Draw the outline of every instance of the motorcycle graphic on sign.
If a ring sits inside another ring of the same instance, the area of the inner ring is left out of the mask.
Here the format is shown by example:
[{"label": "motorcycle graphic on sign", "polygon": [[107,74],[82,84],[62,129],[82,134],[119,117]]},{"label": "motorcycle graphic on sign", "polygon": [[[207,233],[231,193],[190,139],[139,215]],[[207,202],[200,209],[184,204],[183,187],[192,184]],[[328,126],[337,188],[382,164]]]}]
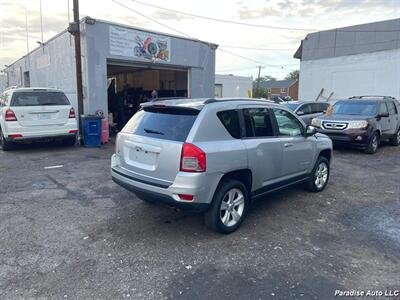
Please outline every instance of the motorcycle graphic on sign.
[{"label": "motorcycle graphic on sign", "polygon": [[168,44],[166,40],[159,39],[150,37],[144,39],[140,36],[136,36],[135,41],[137,45],[134,48],[134,57],[142,57],[146,59],[159,59],[164,61],[168,61],[169,57]]}]

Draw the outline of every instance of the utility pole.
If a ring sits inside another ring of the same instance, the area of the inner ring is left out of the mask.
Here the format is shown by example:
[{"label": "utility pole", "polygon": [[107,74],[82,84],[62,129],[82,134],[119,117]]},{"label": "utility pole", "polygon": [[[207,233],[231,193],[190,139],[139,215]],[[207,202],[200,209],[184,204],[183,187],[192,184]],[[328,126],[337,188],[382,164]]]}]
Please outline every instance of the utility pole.
[{"label": "utility pole", "polygon": [[257,90],[259,90],[260,84],[260,79],[261,69],[264,67],[260,65],[261,66],[257,66],[259,70],[258,71],[257,86]]},{"label": "utility pole", "polygon": [[76,73],[77,98],[78,105],[79,139],[81,138],[82,132],[81,115],[85,114],[84,113],[83,98],[82,75],[81,49],[80,36],[79,11],[79,0],[73,0],[73,13],[74,21],[70,25],[68,29],[69,32],[74,35],[75,51]]}]

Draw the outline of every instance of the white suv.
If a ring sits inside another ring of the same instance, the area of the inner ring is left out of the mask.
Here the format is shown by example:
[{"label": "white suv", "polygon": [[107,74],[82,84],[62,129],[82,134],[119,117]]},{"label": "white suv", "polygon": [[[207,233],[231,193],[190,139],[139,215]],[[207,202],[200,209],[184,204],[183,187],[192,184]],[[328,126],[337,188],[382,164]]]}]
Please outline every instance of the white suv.
[{"label": "white suv", "polygon": [[42,88],[10,88],[5,90],[0,99],[0,141],[3,150],[10,150],[15,142],[29,142],[35,140],[62,139],[68,145],[74,145],[78,130],[75,112],[65,94],[61,91],[56,89]]}]

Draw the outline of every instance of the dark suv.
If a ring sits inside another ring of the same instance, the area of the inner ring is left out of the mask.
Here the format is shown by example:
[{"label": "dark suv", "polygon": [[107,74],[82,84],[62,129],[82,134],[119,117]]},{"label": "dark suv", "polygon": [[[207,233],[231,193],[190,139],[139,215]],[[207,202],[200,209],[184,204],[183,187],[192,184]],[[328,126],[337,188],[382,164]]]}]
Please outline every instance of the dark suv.
[{"label": "dark suv", "polygon": [[400,104],[395,98],[384,96],[356,96],[345,100],[341,100],[335,103],[331,114],[318,117],[312,120],[312,124],[319,131],[329,136],[335,144],[339,144],[353,146],[362,149],[367,153],[372,154],[376,152],[379,146],[380,140],[389,140],[392,145],[396,146],[400,145]]}]

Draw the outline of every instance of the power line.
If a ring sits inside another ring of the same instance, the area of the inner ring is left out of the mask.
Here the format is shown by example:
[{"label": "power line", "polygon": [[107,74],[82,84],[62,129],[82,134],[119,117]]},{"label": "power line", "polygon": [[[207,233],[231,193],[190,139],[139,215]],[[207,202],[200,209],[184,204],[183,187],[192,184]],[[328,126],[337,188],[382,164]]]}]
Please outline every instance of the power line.
[{"label": "power line", "polygon": [[135,2],[140,4],[146,6],[163,10],[183,15],[185,15],[193,17],[198,18],[220,22],[246,26],[264,28],[275,29],[284,30],[305,31],[318,31],[318,29],[301,28],[287,27],[275,26],[269,25],[257,24],[242,22],[235,21],[223,19],[209,17],[181,11],[167,8],[135,0],[130,0],[131,2]]},{"label": "power line", "polygon": [[[188,38],[198,41],[203,42],[195,37],[192,36],[186,33],[176,29],[163,23],[158,21],[153,18],[146,15],[116,0],[110,0],[117,4],[141,16],[171,30],[180,34]],[[243,59],[254,62],[255,63],[260,64],[271,67],[284,69],[285,68],[281,65],[271,65],[243,56],[227,50],[220,48],[218,50]]]},{"label": "power line", "polygon": [[247,47],[231,45],[219,45],[225,48],[229,48],[240,49],[248,50],[265,51],[295,51],[294,49],[284,48],[267,48]]},{"label": "power line", "polygon": [[340,32],[400,32],[400,29],[366,30],[360,30],[350,29],[346,30],[345,28],[339,29],[338,28],[334,29],[319,29],[291,27],[275,26],[262,24],[258,24],[243,22],[235,21],[224,19],[210,17],[182,11],[159,6],[151,4],[136,0],[130,0],[130,1],[146,6],[175,13],[192,17],[197,18],[219,22],[240,25],[253,27],[275,29],[280,30],[284,30],[299,31],[308,32],[323,31],[336,30]]}]

